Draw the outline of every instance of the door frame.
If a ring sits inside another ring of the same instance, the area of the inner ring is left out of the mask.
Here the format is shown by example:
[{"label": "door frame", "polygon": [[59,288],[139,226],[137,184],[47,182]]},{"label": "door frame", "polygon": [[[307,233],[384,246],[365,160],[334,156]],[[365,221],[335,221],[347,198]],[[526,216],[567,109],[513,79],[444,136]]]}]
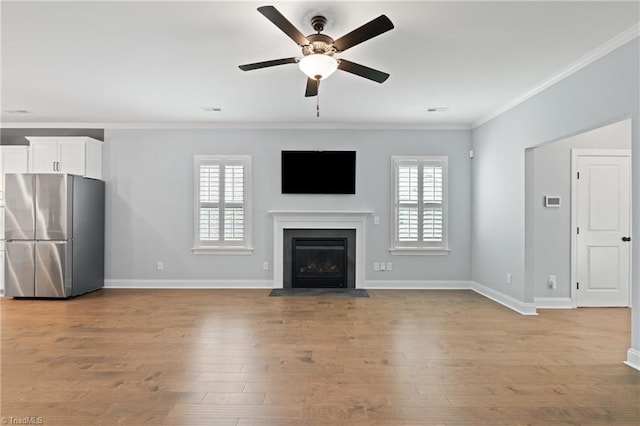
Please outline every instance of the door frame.
[{"label": "door frame", "polygon": [[[570,230],[571,234],[571,258],[570,281],[570,296],[572,308],[577,308],[577,234],[577,185],[578,157],[628,157],[630,162],[629,185],[629,190],[630,202],[629,207],[630,211],[629,218],[632,223],[632,186],[632,166],[631,157],[632,153],[630,149],[571,149],[571,226]],[[631,289],[633,280],[631,275],[632,271],[632,247],[630,244],[629,249],[629,307],[631,307]]]}]

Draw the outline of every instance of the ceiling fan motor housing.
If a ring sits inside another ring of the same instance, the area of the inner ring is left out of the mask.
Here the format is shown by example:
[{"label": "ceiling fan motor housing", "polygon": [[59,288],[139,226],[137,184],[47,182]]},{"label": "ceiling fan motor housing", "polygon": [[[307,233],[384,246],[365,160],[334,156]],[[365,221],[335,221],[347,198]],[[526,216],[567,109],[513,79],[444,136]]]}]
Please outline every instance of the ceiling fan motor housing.
[{"label": "ceiling fan motor housing", "polygon": [[312,54],[323,54],[331,56],[335,53],[335,49],[333,46],[334,40],[330,37],[324,34],[317,33],[307,36],[307,38],[311,43],[307,46],[303,46],[302,51],[303,55],[306,56]]}]

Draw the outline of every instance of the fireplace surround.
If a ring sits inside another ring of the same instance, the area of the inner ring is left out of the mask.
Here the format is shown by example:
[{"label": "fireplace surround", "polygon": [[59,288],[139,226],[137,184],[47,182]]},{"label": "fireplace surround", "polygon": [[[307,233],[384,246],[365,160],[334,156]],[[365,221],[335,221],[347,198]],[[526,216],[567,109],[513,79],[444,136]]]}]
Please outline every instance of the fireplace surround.
[{"label": "fireplace surround", "polygon": [[273,257],[272,264],[273,270],[274,288],[284,288],[284,229],[350,229],[355,231],[355,241],[354,280],[354,288],[365,288],[364,278],[365,270],[366,225],[373,212],[369,211],[293,211],[273,210],[268,212],[273,220]]}]

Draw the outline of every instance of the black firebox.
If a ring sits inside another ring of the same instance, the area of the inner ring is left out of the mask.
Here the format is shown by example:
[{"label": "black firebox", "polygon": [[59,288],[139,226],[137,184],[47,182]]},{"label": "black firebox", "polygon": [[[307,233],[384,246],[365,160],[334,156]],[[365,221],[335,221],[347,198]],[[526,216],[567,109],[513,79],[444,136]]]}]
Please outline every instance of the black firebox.
[{"label": "black firebox", "polygon": [[336,288],[355,289],[355,269],[356,229],[284,229],[283,248],[283,288]]},{"label": "black firebox", "polygon": [[347,238],[292,238],[292,288],[347,288]]}]

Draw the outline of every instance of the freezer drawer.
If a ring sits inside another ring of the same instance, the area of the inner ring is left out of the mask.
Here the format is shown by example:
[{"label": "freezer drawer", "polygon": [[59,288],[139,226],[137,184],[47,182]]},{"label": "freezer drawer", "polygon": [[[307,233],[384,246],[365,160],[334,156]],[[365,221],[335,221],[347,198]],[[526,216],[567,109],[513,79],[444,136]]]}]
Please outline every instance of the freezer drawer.
[{"label": "freezer drawer", "polygon": [[71,241],[60,242],[38,241],[35,247],[35,297],[43,297],[62,298],[71,296],[72,284],[71,252],[72,246]]},{"label": "freezer drawer", "polygon": [[5,245],[5,263],[4,267],[5,277],[5,295],[11,297],[35,297],[34,274],[35,269],[34,260],[35,242],[31,241],[18,241],[16,242],[7,242]]}]

